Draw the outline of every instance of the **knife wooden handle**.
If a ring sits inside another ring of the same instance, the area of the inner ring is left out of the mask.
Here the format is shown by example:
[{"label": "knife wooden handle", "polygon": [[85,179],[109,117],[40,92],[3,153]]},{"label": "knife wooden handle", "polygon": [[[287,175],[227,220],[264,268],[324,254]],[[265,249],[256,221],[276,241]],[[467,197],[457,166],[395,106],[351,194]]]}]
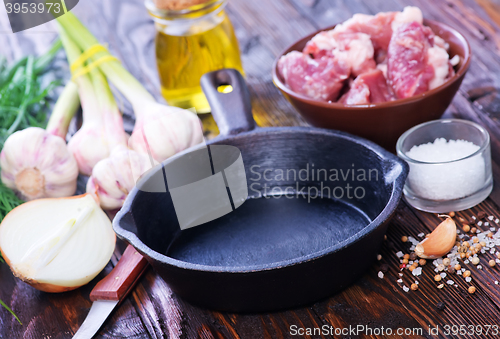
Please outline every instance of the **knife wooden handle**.
[{"label": "knife wooden handle", "polygon": [[148,262],[132,245],[128,245],[126,249],[117,264],[109,274],[105,278],[98,282],[91,292],[90,297],[90,301],[103,300],[122,300],[134,286],[137,281],[148,266]]}]

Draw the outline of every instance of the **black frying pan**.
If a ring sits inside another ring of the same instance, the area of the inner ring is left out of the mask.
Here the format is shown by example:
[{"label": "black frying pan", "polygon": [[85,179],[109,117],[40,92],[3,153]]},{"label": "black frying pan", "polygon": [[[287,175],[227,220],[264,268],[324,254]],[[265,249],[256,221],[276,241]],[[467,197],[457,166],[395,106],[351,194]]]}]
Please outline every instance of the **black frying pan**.
[{"label": "black frying pan", "polygon": [[[205,74],[202,79],[202,85],[222,135],[208,142],[210,150],[219,145],[235,146],[241,153],[245,170],[249,197],[243,204],[224,216],[198,226],[181,230],[170,192],[145,192],[148,184],[168,173],[170,166],[183,157],[191,159],[192,149],[169,159],[146,176],[140,185],[130,193],[123,207],[114,220],[114,228],[117,234],[139,250],[177,295],[194,304],[225,311],[267,311],[288,308],[313,302],[346,287],[362,275],[372,263],[380,247],[388,222],[399,202],[408,170],[406,163],[373,143],[346,133],[330,130],[302,127],[256,128],[251,112],[250,97],[243,79],[237,71],[228,69]],[[216,90],[221,85],[231,85],[234,90],[229,93],[221,93]],[[371,180],[363,180],[360,170],[371,171]],[[293,171],[308,169],[309,177],[304,170],[300,179],[293,177]],[[311,198],[316,190],[308,188],[316,188],[324,193],[321,197]],[[327,170],[329,177],[325,180],[324,170],[311,175],[313,169]],[[290,175],[280,176],[278,169],[288,170]],[[355,176],[350,175],[348,169],[356,169]],[[347,185],[351,186],[351,199],[347,193]],[[336,194],[328,193],[326,187],[335,190]],[[307,194],[293,194],[301,190]],[[338,188],[344,187],[344,196]]]}]

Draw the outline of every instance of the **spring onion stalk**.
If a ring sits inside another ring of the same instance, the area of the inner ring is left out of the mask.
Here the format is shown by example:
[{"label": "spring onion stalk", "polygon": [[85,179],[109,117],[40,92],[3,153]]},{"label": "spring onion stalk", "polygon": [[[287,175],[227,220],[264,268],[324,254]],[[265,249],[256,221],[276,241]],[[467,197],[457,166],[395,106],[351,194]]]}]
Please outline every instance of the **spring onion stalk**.
[{"label": "spring onion stalk", "polygon": [[[126,146],[126,135],[123,129],[123,120],[106,80],[102,73],[97,69],[92,69],[89,74],[82,74],[75,79],[79,89],[83,112],[83,125],[68,143],[68,147],[73,154],[78,164],[80,172],[85,175],[91,175],[93,167],[101,160],[105,159],[110,155],[113,148],[119,145]],[[79,58],[82,53],[80,49],[66,33],[64,29],[60,29],[60,36],[67,54],[69,63],[72,64]]]},{"label": "spring onion stalk", "polygon": [[[127,98],[133,107],[136,118],[136,123],[128,145],[137,152],[146,154],[160,162],[180,151],[203,142],[203,133],[201,123],[197,116],[190,111],[164,105],[156,102],[152,95],[117,61],[109,60],[98,65],[100,69],[114,86]],[[88,50],[99,42],[71,12],[56,18],[65,31],[82,50]],[[110,56],[109,52],[102,51],[92,56],[94,62],[105,56]]]},{"label": "spring onion stalk", "polygon": [[[99,65],[101,70],[117,88],[131,103],[135,107],[145,101],[155,101],[154,97],[141,85],[139,81],[132,76],[118,61],[110,61]],[[73,40],[82,50],[86,50],[95,45],[99,44],[98,40],[88,30],[78,19],[73,13],[69,12],[64,15],[57,18],[58,22],[62,25],[64,29]],[[98,53],[94,56],[94,61],[104,56],[112,54],[103,51]]]},{"label": "spring onion stalk", "polygon": [[65,139],[67,134],[70,123],[80,105],[80,102],[78,94],[78,87],[73,81],[69,81],[63,90],[58,100],[55,105],[46,128],[46,131],[51,134]]}]

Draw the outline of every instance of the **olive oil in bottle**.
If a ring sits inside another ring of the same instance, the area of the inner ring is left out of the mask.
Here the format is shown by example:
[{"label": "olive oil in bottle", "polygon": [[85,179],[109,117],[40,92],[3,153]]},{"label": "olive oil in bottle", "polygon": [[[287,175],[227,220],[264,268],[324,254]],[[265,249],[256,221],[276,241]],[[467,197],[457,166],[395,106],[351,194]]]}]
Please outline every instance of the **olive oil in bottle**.
[{"label": "olive oil in bottle", "polygon": [[210,112],[210,108],[200,86],[200,79],[203,74],[223,68],[234,68],[243,73],[237,40],[231,23],[224,10],[227,0],[213,0],[202,4],[193,6],[181,11],[154,10],[146,3],[151,14],[155,20],[157,30],[156,43],[156,56],[161,85],[162,94],[170,105],[188,109],[195,108],[198,114]]}]

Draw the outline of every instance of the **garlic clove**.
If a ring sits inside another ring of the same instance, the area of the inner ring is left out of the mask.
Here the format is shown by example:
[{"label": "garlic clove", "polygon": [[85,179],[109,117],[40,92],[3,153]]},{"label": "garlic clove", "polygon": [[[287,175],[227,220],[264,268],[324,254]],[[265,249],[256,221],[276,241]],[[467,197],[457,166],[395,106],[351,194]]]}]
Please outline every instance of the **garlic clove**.
[{"label": "garlic clove", "polygon": [[453,247],[456,241],[456,225],[452,218],[448,217],[448,218],[438,225],[434,231],[426,238],[417,245],[415,249],[415,253],[420,257],[426,259],[434,259],[442,256],[448,253]]},{"label": "garlic clove", "polygon": [[87,183],[87,193],[93,194],[100,203],[100,206],[106,210],[121,208],[128,194],[136,184],[141,176],[158,163],[151,160],[147,155],[133,151],[123,146],[118,146],[112,152],[109,158],[102,160],[95,165],[93,169],[92,174]]},{"label": "garlic clove", "polygon": [[61,292],[74,289],[89,282],[106,266],[114,250],[116,237],[109,219],[101,209],[91,195],[85,195],[68,198],[34,200],[17,207],[6,216],[0,225],[0,250],[6,262],[10,267],[14,275],[37,289],[48,292]]},{"label": "garlic clove", "polygon": [[72,155],[68,150],[65,141],[60,137],[53,135],[38,127],[31,127],[12,134],[6,141],[0,156],[1,176],[2,182],[8,187],[20,193],[25,200],[31,200],[41,198],[55,198],[73,195],[76,190],[78,171],[77,163]]}]

